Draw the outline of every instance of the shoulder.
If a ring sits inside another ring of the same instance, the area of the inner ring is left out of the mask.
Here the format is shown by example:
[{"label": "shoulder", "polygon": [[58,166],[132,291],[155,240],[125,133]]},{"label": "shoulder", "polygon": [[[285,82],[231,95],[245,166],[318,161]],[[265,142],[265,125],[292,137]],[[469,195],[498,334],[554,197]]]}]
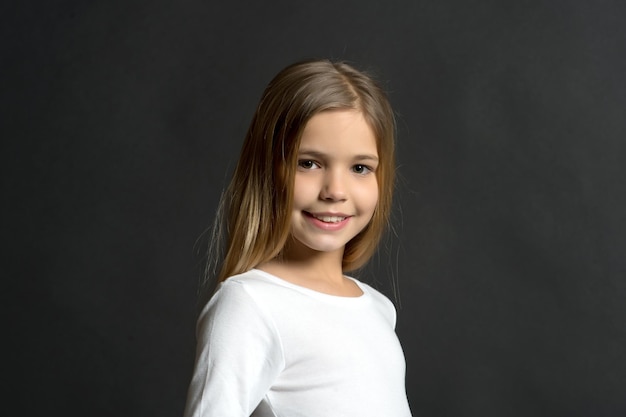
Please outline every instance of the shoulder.
[{"label": "shoulder", "polygon": [[241,305],[241,303],[254,303],[258,302],[257,293],[269,284],[264,281],[262,276],[252,270],[247,272],[229,277],[218,285],[215,292],[209,301],[207,307],[211,308],[216,305],[221,304],[226,304]]},{"label": "shoulder", "polygon": [[266,315],[274,303],[285,298],[285,287],[271,277],[259,270],[253,269],[249,271],[229,277],[219,284],[216,291],[210,299],[207,307],[210,309],[217,305],[228,305],[230,309],[249,309],[262,310]]},{"label": "shoulder", "polygon": [[270,283],[267,274],[260,270],[256,269],[251,269],[251,270],[235,275],[229,277],[224,280],[222,284],[233,283],[237,283],[243,285],[249,285],[254,286],[259,284],[264,285]]},{"label": "shoulder", "polygon": [[373,298],[375,302],[382,304],[395,309],[393,304],[388,297],[381,292],[370,285],[359,280],[355,278],[349,277],[356,282],[363,291]]},{"label": "shoulder", "polygon": [[394,305],[389,298],[379,291],[371,286],[357,279],[351,277],[359,286],[372,300],[377,309],[388,319],[391,324],[395,327],[396,317],[396,310]]},{"label": "shoulder", "polygon": [[253,274],[246,273],[231,277],[219,284],[216,291],[205,306],[199,316],[197,326],[197,334],[213,335],[236,332],[242,334],[241,330],[253,328],[255,332],[276,333],[272,315],[268,307],[268,303],[261,297],[256,289],[257,285]]},{"label": "shoulder", "polygon": [[222,282],[218,288],[217,294],[221,291],[225,293],[244,293],[258,301],[266,297],[271,297],[284,286],[267,274],[259,270],[253,269],[246,272],[229,277]]}]

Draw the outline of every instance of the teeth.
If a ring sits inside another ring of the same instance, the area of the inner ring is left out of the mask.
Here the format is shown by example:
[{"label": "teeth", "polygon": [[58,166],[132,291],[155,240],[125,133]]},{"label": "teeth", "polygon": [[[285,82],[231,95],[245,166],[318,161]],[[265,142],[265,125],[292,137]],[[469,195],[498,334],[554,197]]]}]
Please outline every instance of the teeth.
[{"label": "teeth", "polygon": [[343,221],[345,218],[346,217],[332,216],[313,216],[317,219],[327,223],[335,223]]}]

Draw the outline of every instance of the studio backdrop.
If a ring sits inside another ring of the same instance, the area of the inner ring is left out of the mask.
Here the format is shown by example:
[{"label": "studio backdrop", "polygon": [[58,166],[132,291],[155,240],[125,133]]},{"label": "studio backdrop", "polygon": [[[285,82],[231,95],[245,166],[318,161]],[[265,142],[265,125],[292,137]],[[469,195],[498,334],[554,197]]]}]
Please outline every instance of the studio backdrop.
[{"label": "studio backdrop", "polygon": [[392,228],[377,256],[357,276],[390,296],[398,311],[397,331],[406,355],[408,397],[414,416],[626,416],[626,117],[626,31],[623,24],[626,8],[622,1],[503,1],[430,0],[416,1],[127,1],[19,1],[2,7],[1,123],[3,155],[3,278],[8,285],[5,392],[12,415],[112,416],[181,416],[194,361],[195,321],[200,305],[197,290],[216,205],[234,167],[247,126],[265,85],[278,70],[297,60],[322,57],[347,61],[373,74],[388,92],[397,115],[398,179]]}]

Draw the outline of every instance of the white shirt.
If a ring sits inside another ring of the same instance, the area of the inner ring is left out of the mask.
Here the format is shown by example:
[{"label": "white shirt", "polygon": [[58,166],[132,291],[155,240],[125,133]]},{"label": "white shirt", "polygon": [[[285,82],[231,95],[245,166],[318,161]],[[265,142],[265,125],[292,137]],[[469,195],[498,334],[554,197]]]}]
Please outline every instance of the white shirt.
[{"label": "white shirt", "polygon": [[386,297],[366,284],[354,280],[364,293],[358,297],[342,297],[325,294],[290,283],[263,271],[254,269],[243,274],[234,276],[223,282],[200,315],[197,328],[198,347],[195,368],[189,391],[185,417],[233,416],[284,417],[384,416],[401,417],[411,416],[405,392],[405,365],[403,352],[394,331],[396,315],[394,306]]}]

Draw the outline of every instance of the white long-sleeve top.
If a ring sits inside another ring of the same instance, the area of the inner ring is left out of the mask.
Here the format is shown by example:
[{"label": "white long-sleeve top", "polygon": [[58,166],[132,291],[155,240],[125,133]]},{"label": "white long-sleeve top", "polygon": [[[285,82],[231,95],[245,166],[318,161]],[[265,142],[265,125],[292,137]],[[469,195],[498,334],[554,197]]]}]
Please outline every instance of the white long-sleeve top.
[{"label": "white long-sleeve top", "polygon": [[325,294],[292,284],[263,271],[254,269],[243,274],[234,276],[223,282],[200,315],[197,327],[197,355],[184,417],[312,417],[373,416],[407,417],[411,415],[405,391],[405,365],[404,356],[394,330],[396,318],[395,307],[386,297],[366,284],[355,281],[364,294],[358,297],[342,297]]}]

